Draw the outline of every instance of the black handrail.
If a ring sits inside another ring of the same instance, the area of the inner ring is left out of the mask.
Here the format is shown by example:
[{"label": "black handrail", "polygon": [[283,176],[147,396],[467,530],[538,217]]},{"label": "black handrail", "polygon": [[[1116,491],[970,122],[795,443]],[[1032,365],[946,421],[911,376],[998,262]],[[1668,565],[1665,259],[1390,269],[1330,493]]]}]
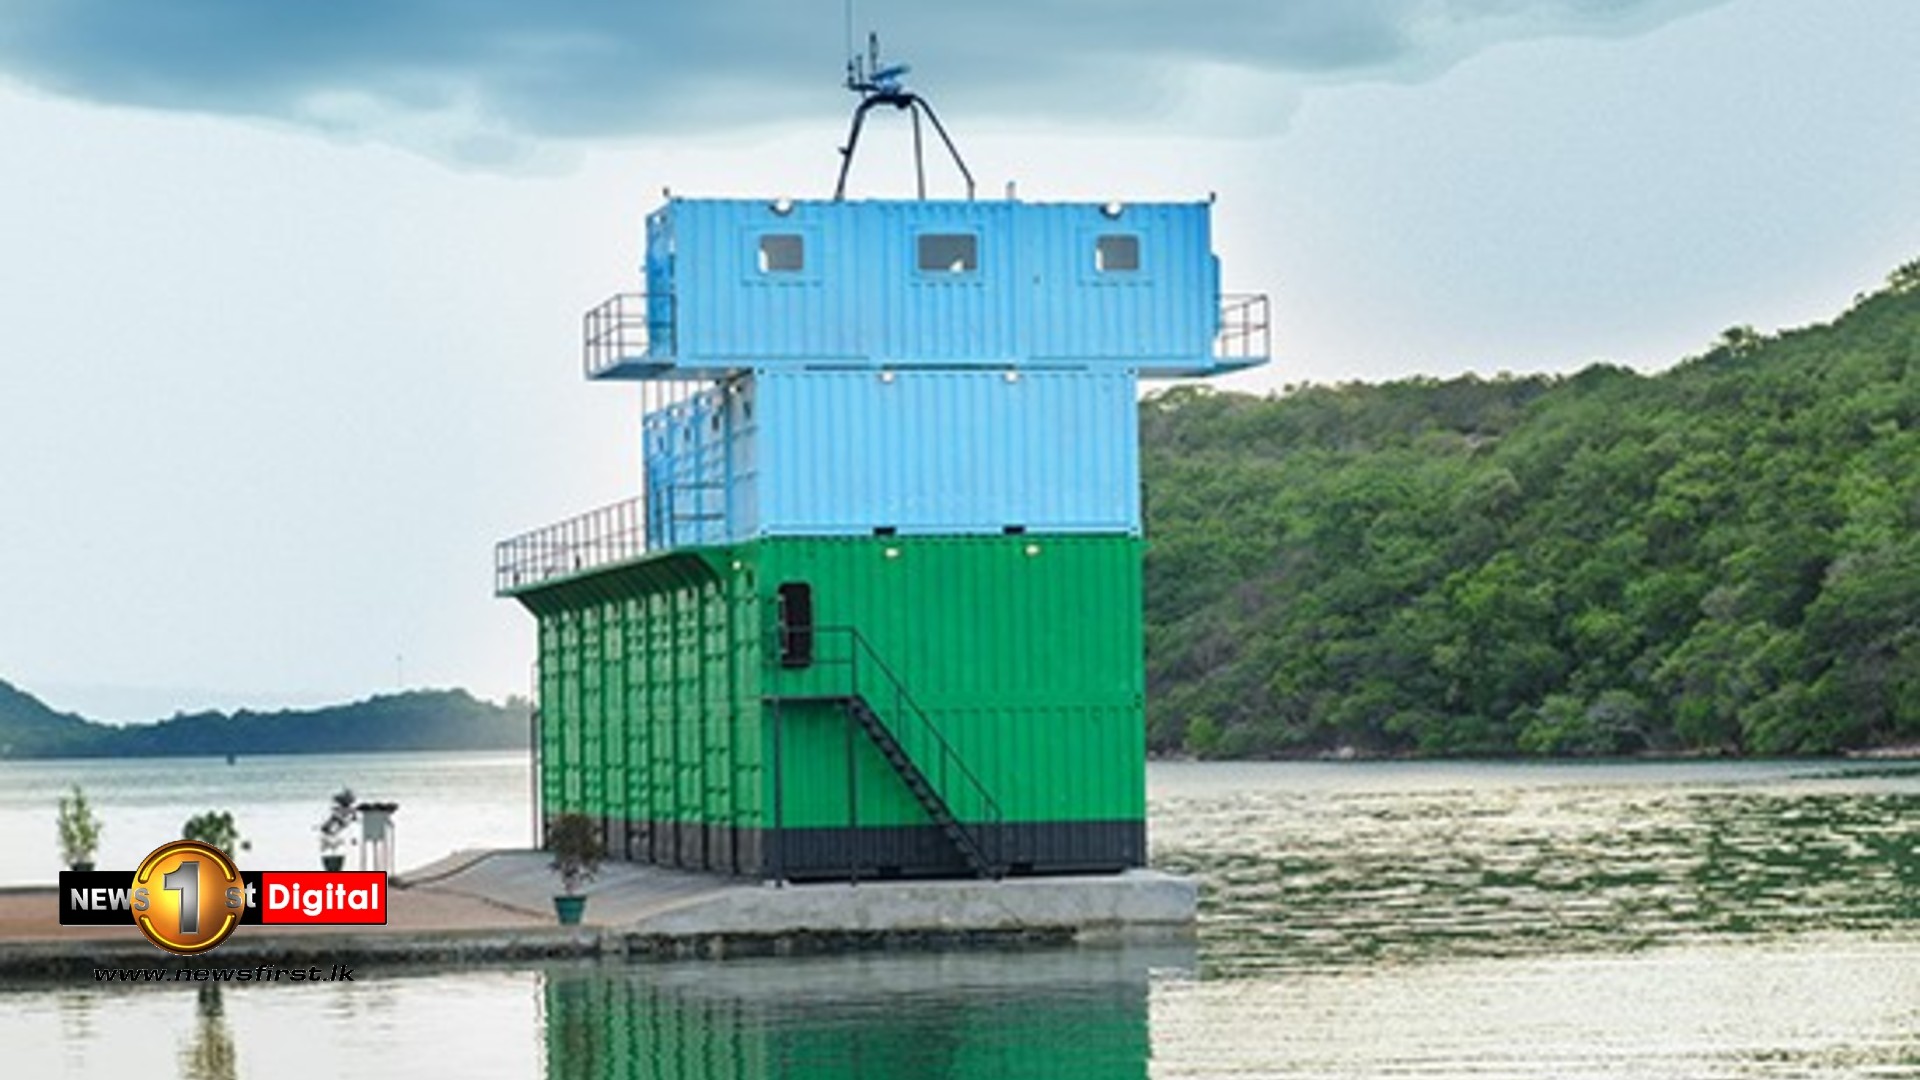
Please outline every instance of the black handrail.
[{"label": "black handrail", "polygon": [[[777,696],[793,698],[857,698],[865,702],[941,799],[967,841],[979,855],[989,873],[998,874],[1003,868],[998,846],[1002,809],[987,787],[913,697],[901,677],[855,626],[792,627],[777,625],[768,656],[778,658],[781,644],[796,635],[808,635],[813,643],[813,656],[806,668],[773,668],[772,679],[797,692]],[[823,646],[823,642],[845,640],[844,650]],[[844,682],[827,673],[845,668]],[[877,681],[863,680],[862,671],[873,672]]]},{"label": "black handrail", "polygon": [[896,706],[901,706],[920,724],[925,733],[933,739],[939,751],[942,764],[941,788],[947,788],[945,766],[949,761],[959,772],[960,776],[977,795],[985,818],[996,825],[1001,819],[1000,808],[985,785],[971,769],[924,710],[908,693],[904,683],[892,668],[857,628],[845,627],[857,649],[875,665],[894,693]]}]

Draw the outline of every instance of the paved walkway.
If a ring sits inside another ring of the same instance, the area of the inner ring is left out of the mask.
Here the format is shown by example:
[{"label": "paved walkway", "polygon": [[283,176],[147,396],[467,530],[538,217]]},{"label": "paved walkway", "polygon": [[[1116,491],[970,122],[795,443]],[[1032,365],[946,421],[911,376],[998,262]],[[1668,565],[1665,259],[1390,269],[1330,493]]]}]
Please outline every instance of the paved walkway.
[{"label": "paved walkway", "polygon": [[[276,933],[356,935],[483,932],[557,926],[551,899],[560,886],[543,853],[521,851],[459,852],[435,863],[395,876],[389,899],[388,922],[383,926],[302,927],[296,931],[250,926],[237,931],[249,937]],[[731,889],[752,888],[733,879],[676,872],[629,864],[607,864],[596,880],[582,890],[590,898],[585,924],[606,928],[630,924],[656,913]],[[128,930],[112,926],[59,926],[57,889],[50,887],[0,888],[0,942],[126,940]]]},{"label": "paved walkway", "polygon": [[[324,961],[472,963],[546,956],[723,955],[739,952],[839,951],[876,946],[945,946],[1189,935],[1194,921],[1195,887],[1191,881],[1145,870],[1105,877],[1009,879],[1005,881],[904,881],[773,886],[747,880],[625,863],[608,863],[584,891],[589,898],[582,927],[559,927],[551,905],[558,883],[543,853],[527,851],[462,852],[394,878],[384,926],[242,927],[218,949],[223,961]],[[130,926],[60,927],[54,887],[0,889],[0,974],[71,974],[98,965],[153,962],[157,951]]]}]

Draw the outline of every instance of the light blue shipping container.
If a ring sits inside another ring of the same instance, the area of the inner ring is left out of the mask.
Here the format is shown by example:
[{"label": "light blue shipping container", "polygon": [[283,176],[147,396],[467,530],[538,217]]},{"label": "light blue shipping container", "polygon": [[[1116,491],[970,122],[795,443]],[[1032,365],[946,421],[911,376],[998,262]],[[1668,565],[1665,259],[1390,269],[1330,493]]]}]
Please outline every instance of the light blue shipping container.
[{"label": "light blue shipping container", "polygon": [[1014,201],[846,201],[673,199],[648,218],[645,298],[617,298],[588,316],[588,373],[598,378],[718,378],[789,367],[920,368],[964,367],[1103,370],[1151,376],[1207,375],[1251,366],[1266,360],[1263,305],[1257,346],[1222,344],[1222,301],[1217,260],[1211,250],[1209,204],[1037,204]]},{"label": "light blue shipping container", "polygon": [[882,371],[763,371],[728,382],[646,416],[643,426],[649,548],[732,542],[770,536],[999,534],[1005,532],[1140,533],[1137,380],[1130,372],[890,370]]}]

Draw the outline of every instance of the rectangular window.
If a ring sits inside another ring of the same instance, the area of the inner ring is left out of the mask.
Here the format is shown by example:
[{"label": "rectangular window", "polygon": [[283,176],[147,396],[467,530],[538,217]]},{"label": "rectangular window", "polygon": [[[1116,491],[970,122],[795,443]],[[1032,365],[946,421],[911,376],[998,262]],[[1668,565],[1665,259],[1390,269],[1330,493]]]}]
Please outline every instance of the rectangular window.
[{"label": "rectangular window", "polygon": [[758,254],[758,267],[761,273],[798,273],[804,269],[804,238],[798,234],[764,234],[759,237]]},{"label": "rectangular window", "polygon": [[973,234],[929,234],[918,236],[917,264],[920,271],[931,273],[947,273],[958,274],[975,272],[978,268],[978,238]]},{"label": "rectangular window", "polygon": [[1129,234],[1107,234],[1097,237],[1095,248],[1095,268],[1100,273],[1138,271],[1140,267],[1140,248],[1138,236]]}]

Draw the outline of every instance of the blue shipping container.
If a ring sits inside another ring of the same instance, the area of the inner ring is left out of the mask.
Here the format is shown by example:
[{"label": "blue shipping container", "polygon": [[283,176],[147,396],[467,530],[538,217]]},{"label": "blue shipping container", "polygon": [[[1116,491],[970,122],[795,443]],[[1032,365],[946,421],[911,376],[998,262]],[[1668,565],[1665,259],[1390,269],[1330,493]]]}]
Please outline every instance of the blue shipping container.
[{"label": "blue shipping container", "polygon": [[903,535],[997,534],[1007,531],[1140,534],[1137,379],[1129,372],[902,370],[880,371],[764,371],[730,381],[644,418],[649,548],[720,543],[770,536],[870,535],[888,529]]},{"label": "blue shipping container", "polygon": [[1216,356],[1221,321],[1219,268],[1210,246],[1209,204],[1033,204],[1014,201],[864,201],[712,200],[675,198],[648,218],[644,354],[593,368],[595,377],[716,378],[789,366],[1054,368],[1123,371],[1153,376],[1206,375],[1264,363],[1265,355]]}]

